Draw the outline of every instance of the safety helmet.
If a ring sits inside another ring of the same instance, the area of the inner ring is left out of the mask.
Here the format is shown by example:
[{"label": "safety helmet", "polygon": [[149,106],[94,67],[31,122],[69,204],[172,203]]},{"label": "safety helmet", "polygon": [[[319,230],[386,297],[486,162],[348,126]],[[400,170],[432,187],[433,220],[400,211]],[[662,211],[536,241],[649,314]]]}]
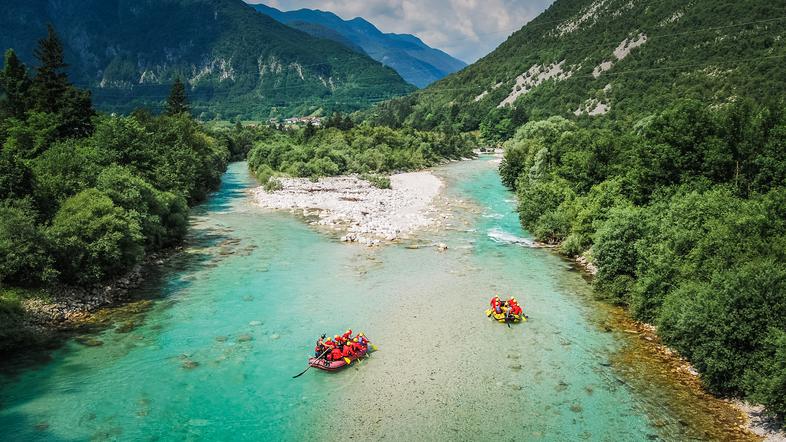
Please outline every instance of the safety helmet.
[{"label": "safety helmet", "polygon": [[337,339],[341,337],[339,335],[335,335],[334,338],[335,339]]},{"label": "safety helmet", "polygon": [[361,332],[357,334],[359,335],[357,336],[364,336],[366,335],[362,332]]},{"label": "safety helmet", "polygon": [[358,340],[359,339],[355,338],[354,337],[353,342],[358,342]]},{"label": "safety helmet", "polygon": [[325,340],[325,342],[329,342],[333,340],[329,337]]}]

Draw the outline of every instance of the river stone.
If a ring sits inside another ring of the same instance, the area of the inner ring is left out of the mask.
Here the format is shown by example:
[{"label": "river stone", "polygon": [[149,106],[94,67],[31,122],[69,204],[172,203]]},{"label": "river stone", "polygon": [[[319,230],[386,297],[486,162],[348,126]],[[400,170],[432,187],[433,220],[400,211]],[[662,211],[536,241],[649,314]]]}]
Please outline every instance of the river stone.
[{"label": "river stone", "polygon": [[133,321],[126,321],[117,326],[115,330],[117,333],[121,333],[123,334],[128,333],[135,329],[138,325]]},{"label": "river stone", "polygon": [[237,342],[248,342],[253,340],[253,338],[251,335],[247,334],[243,334],[239,336],[238,335]]},{"label": "river stone", "polygon": [[218,342],[226,342],[228,338],[225,336],[218,336],[214,339]]},{"label": "river stone", "polygon": [[250,295],[247,295],[243,297],[242,300],[246,302],[250,302],[254,300],[254,297]]},{"label": "river stone", "polygon": [[514,370],[520,370],[522,369],[522,365],[517,363],[515,364],[511,364],[509,367]]},{"label": "river stone", "polygon": [[255,320],[255,321],[248,322],[250,326],[261,326],[263,324],[262,321]]},{"label": "river stone", "polygon": [[275,333],[270,336],[271,341],[272,340],[276,340],[280,339],[280,335]]},{"label": "river stone", "polygon": [[183,368],[188,369],[193,369],[198,367],[199,363],[190,359],[186,359],[181,364]]},{"label": "river stone", "polygon": [[575,413],[580,413],[583,411],[583,407],[579,404],[573,404],[570,406],[570,410]]},{"label": "river stone", "polygon": [[88,347],[93,347],[102,346],[104,343],[100,340],[95,338],[89,337],[79,337],[81,338],[76,338],[76,341],[81,344]]}]

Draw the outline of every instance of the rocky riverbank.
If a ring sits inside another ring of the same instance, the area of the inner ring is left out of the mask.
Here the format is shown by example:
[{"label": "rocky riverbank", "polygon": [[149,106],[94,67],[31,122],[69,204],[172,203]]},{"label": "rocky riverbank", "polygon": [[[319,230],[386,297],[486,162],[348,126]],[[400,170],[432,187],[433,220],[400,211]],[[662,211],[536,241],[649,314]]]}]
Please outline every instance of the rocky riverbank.
[{"label": "rocky riverbank", "polygon": [[253,191],[257,203],[263,208],[301,212],[304,216],[317,218],[311,223],[342,232],[342,241],[373,245],[406,238],[417,230],[435,224],[442,216],[432,203],[443,187],[443,182],[429,171],[393,175],[390,177],[391,189],[382,189],[375,187],[369,182],[357,176],[347,176],[323,178],[316,182],[303,178],[280,178],[281,190],[267,191],[261,187]]},{"label": "rocky riverbank", "polygon": [[24,299],[21,303],[21,312],[18,325],[15,329],[14,336],[10,336],[0,344],[0,351],[7,352],[39,342],[45,342],[61,332],[75,330],[85,325],[94,323],[95,315],[104,309],[127,304],[132,300],[131,291],[140,286],[144,279],[147,270],[150,266],[164,264],[165,260],[182,249],[171,249],[167,254],[150,255],[143,263],[136,266],[125,274],[113,280],[87,287],[59,286],[49,289],[44,296]]}]

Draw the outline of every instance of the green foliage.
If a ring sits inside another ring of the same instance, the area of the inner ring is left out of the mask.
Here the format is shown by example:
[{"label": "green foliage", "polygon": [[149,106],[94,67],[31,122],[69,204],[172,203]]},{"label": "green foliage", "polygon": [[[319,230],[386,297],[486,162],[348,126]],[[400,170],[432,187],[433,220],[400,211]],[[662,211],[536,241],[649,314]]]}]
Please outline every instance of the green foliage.
[{"label": "green foliage", "polygon": [[102,171],[97,180],[96,188],[108,196],[116,206],[124,208],[139,224],[148,250],[157,250],[182,240],[186,232],[188,212],[185,198],[166,192],[159,191],[146,181],[135,175],[129,168],[118,166],[111,166]]},{"label": "green foliage", "polygon": [[109,276],[119,274],[140,261],[143,255],[143,238],[139,222],[127,211],[115,205],[109,197],[96,189],[87,189],[65,201],[54,218],[47,234],[50,239],[58,267],[61,271],[61,279],[67,282],[82,284],[87,284],[99,281]]},{"label": "green foliage", "polygon": [[52,261],[48,253],[48,245],[44,236],[37,225],[37,216],[30,204],[23,200],[15,202],[0,203],[0,284],[15,284],[28,286],[50,281],[55,276],[52,267]]},{"label": "green foliage", "polygon": [[5,54],[4,63],[4,68],[0,76],[0,112],[0,116],[22,119],[30,108],[29,97],[29,92],[31,85],[31,81],[28,75],[27,68],[18,58],[16,54],[12,49],[8,49]]},{"label": "green foliage", "polygon": [[784,367],[781,361],[786,310],[786,186],[783,151],[786,117],[780,108],[759,107],[744,101],[714,109],[687,99],[633,123],[602,128],[584,127],[552,119],[526,123],[507,144],[501,174],[506,184],[517,189],[521,222],[541,241],[561,244],[561,252],[573,256],[590,252],[598,271],[593,285],[600,296],[629,308],[637,319],[657,324],[661,337],[695,365],[709,389],[719,394],[748,396],[767,404],[773,412],[784,413]]},{"label": "green foliage", "polygon": [[391,184],[390,177],[381,175],[371,174],[362,174],[361,178],[368,181],[375,187],[381,189],[391,189]]},{"label": "green foliage", "polygon": [[63,137],[82,136],[89,134],[92,129],[91,119],[94,114],[89,92],[77,89],[72,86],[65,71],[67,65],[64,60],[64,48],[51,23],[47,30],[48,34],[44,39],[40,40],[34,54],[39,63],[32,85],[33,109],[39,112],[58,115],[60,123],[58,129],[59,135]]},{"label": "green foliage", "polygon": [[301,132],[276,133],[257,143],[248,156],[249,167],[263,184],[276,172],[298,177],[308,177],[331,176],[350,173],[371,174],[420,169],[446,160],[472,156],[472,150],[476,144],[472,136],[419,131],[411,129],[394,129],[364,124],[345,131],[334,128],[316,130],[308,138]]}]

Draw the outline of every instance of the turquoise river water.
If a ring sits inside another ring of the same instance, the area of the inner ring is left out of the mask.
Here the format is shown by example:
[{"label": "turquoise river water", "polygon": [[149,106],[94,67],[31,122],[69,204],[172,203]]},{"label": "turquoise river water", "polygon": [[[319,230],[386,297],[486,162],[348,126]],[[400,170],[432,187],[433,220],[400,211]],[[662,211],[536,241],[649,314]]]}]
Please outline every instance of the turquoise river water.
[{"label": "turquoise river water", "polygon": [[[187,251],[156,270],[136,296],[154,300],[152,307],[130,318],[132,327],[109,327],[90,336],[104,344],[90,347],[70,339],[44,362],[13,367],[0,377],[0,439],[9,441],[170,440],[514,440],[683,440],[707,435],[696,421],[686,420],[682,408],[694,406],[669,393],[672,387],[632,382],[619,357],[634,337],[603,327],[609,320],[609,309],[592,300],[590,288],[580,272],[548,250],[527,247],[527,233],[520,228],[511,194],[504,189],[490,157],[436,168],[447,187],[439,203],[451,215],[443,229],[427,230],[410,242],[373,248],[340,243],[335,234],[317,230],[293,214],[266,212],[255,207],[246,191],[255,185],[242,162],[231,165],[220,190],[194,212]],[[339,373],[327,373],[314,369],[296,379],[319,334],[340,332],[349,327],[365,331],[380,349],[373,356]],[[489,321],[482,312],[492,293],[516,294],[532,321],[510,327]],[[432,244],[446,242],[448,250],[440,253]]]}]

